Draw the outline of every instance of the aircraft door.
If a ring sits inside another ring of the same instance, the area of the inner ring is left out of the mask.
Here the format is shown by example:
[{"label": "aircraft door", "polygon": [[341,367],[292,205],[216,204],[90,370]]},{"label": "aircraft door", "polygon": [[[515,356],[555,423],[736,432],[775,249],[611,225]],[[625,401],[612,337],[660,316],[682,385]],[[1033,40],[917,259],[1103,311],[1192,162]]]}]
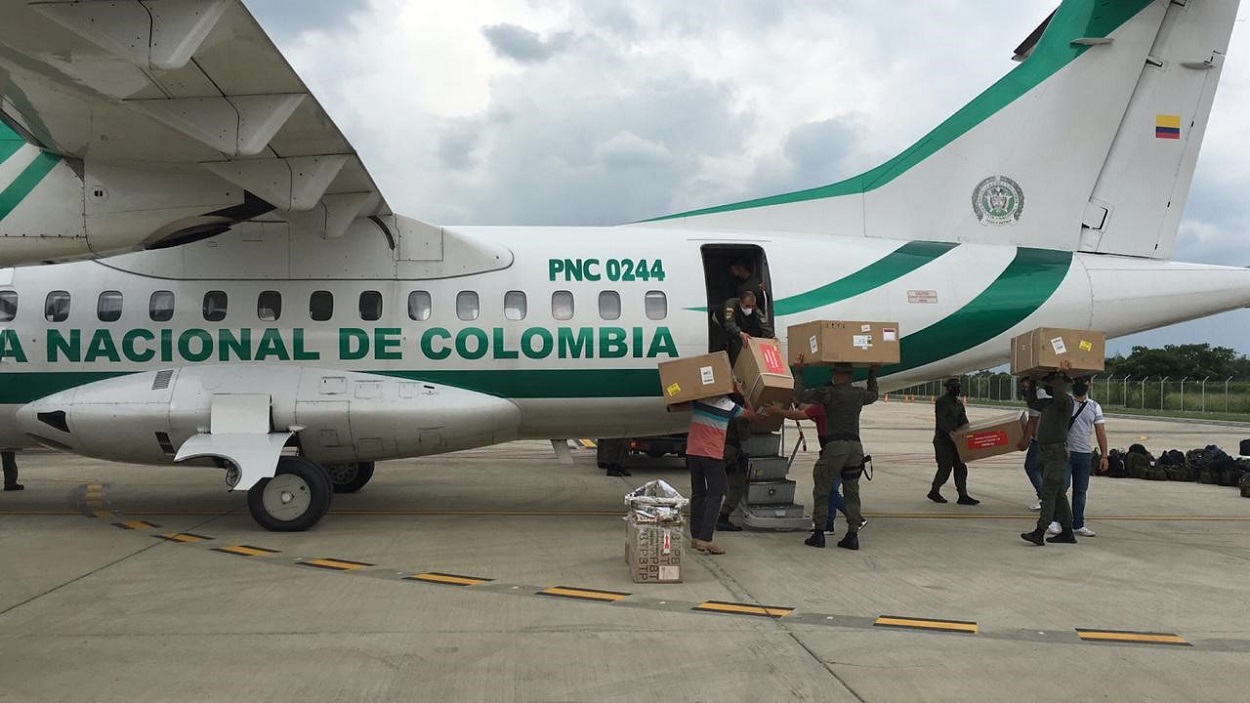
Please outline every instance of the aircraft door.
[{"label": "aircraft door", "polygon": [[709,341],[709,353],[727,349],[727,336],[720,321],[725,301],[738,297],[741,288],[750,287],[757,290],[758,305],[764,314],[771,316],[771,285],[766,254],[762,247],[752,244],[705,244],[701,249],[707,298]]}]

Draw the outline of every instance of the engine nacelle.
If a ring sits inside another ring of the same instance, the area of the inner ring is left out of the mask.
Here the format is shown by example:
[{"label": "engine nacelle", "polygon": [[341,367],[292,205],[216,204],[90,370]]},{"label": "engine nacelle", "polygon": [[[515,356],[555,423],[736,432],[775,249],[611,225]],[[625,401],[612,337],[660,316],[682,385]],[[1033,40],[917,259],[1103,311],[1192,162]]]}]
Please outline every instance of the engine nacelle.
[{"label": "engine nacelle", "polygon": [[44,445],[90,457],[126,462],[156,464],[171,463],[180,446],[191,437],[210,432],[214,403],[229,395],[269,395],[269,426],[256,429],[260,432],[296,432],[305,455],[320,463],[379,460],[435,454],[515,440],[520,422],[520,410],[508,400],[454,387],[375,374],[267,364],[232,364],[185,367],[145,372],[88,384],[31,402],[19,409],[18,420],[23,432]]}]

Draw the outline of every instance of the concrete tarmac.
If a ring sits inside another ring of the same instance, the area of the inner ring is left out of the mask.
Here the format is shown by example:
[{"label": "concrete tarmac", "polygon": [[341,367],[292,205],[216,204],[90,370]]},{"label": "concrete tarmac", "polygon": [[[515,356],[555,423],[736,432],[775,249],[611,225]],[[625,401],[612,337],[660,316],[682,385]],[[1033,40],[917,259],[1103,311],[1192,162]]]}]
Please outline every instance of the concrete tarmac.
[{"label": "concrete tarmac", "polygon": [[[862,489],[868,521],[858,553],[833,548],[804,547],[804,532],[718,534],[726,556],[687,555],[681,585],[634,584],[623,561],[623,493],[648,480],[662,477],[686,493],[690,484],[679,459],[633,460],[631,478],[609,478],[596,468],[593,449],[574,450],[574,465],[560,465],[546,442],[524,442],[424,459],[387,462],[360,494],[337,496],[329,515],[309,533],[269,534],[252,523],[242,494],[226,494],[219,470],[117,465],[44,452],[19,456],[25,492],[0,494],[0,701],[621,701],[646,700],[711,701],[1245,701],[1244,666],[1250,659],[1250,502],[1232,488],[1187,483],[1092,479],[1087,522],[1098,534],[1075,545],[1030,546],[1018,537],[1036,521],[1020,453],[973,463],[969,485],[980,506],[941,505],[924,499],[933,473],[931,405],[892,402],[866,409],[863,434],[877,473]],[[1110,418],[1111,446],[1141,442],[1154,452],[1217,444],[1234,451],[1250,427]],[[799,452],[791,475],[810,508],[812,452]],[[971,408],[974,420],[1004,410]]]}]

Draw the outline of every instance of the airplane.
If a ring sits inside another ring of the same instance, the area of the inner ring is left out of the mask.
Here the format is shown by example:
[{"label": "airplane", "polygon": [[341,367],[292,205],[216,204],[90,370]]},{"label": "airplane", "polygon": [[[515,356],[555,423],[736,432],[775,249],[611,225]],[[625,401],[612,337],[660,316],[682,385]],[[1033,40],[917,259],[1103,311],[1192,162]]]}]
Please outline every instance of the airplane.
[{"label": "airplane", "polygon": [[[1115,337],[1250,305],[1250,269],[1169,261],[1237,13],[1238,0],[1065,0],[1016,51],[1017,66],[905,151],[870,171],[835,184],[612,227],[437,227],[391,212],[354,151],[239,0],[137,0],[30,3],[0,0],[5,23],[0,29],[0,258],[6,265],[62,261],[0,270],[0,447],[38,446],[121,463],[216,466],[231,490],[246,491],[250,515],[266,530],[305,531],[327,514],[333,493],[360,490],[381,460],[429,455],[526,438],[644,436],[682,431],[688,417],[664,412],[656,363],[719,349],[725,340],[712,318],[729,291],[728,265],[745,258],[766,281],[779,338],[791,324],[820,319],[893,320],[901,324],[901,361],[880,371],[883,389],[1006,362],[1011,337],[1039,326],[1096,329]],[[823,382],[820,369],[806,369],[808,384]]]}]

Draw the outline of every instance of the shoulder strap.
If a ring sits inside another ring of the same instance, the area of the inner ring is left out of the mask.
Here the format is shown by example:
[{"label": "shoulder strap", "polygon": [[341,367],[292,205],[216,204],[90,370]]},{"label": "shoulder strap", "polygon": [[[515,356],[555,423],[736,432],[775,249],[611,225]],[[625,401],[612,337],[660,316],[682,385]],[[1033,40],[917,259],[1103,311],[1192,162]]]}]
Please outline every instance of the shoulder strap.
[{"label": "shoulder strap", "polygon": [[1081,402],[1076,412],[1072,416],[1069,421],[1069,429],[1072,428],[1076,420],[1081,414],[1090,401],[1086,400]]}]

